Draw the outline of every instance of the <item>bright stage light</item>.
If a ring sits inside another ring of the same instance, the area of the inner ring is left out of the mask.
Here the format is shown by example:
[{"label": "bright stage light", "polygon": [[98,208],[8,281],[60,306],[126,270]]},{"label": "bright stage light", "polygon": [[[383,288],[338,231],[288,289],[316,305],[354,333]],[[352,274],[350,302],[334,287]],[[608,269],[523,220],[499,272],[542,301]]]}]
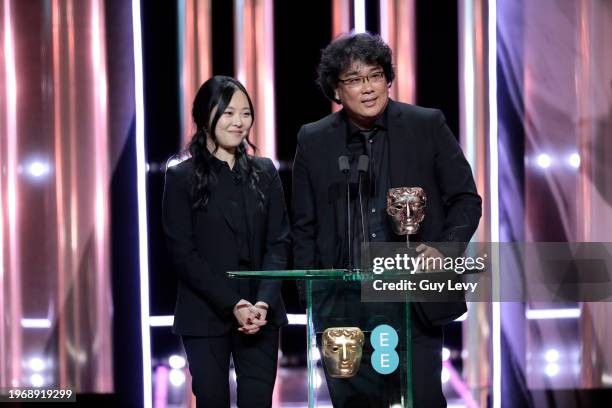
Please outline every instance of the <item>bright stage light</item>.
[{"label": "bright stage light", "polygon": [[24,328],[51,328],[51,322],[49,319],[45,318],[22,318],[21,321],[21,326]]},{"label": "bright stage light", "polygon": [[546,351],[545,356],[545,360],[549,363],[554,363],[558,361],[559,359],[559,354],[558,350],[554,349],[550,349]]},{"label": "bright stage light", "polygon": [[544,153],[543,153],[537,156],[537,158],[536,163],[537,161],[538,166],[545,169],[549,167],[552,163],[552,159],[551,158],[548,154]]},{"label": "bright stage light", "polygon": [[442,368],[441,376],[441,380],[443,384],[448,382],[450,379],[451,375],[449,370],[445,367]]},{"label": "bright stage light", "polygon": [[316,372],[315,379],[315,384],[314,384],[317,389],[321,386],[322,382],[322,380],[321,376],[317,373]]},{"label": "bright stage light", "polygon": [[27,170],[30,175],[37,178],[41,177],[49,173],[49,164],[38,161],[33,161],[27,168]]},{"label": "bright stage light", "polygon": [[44,380],[42,376],[40,374],[36,373],[37,374],[33,374],[30,378],[30,383],[35,387],[40,387],[44,385]]},{"label": "bright stage light", "polygon": [[186,379],[185,373],[180,369],[172,369],[170,372],[169,378],[170,382],[173,386],[178,387],[184,384]]},{"label": "bright stage light", "polygon": [[581,310],[578,308],[571,308],[563,309],[527,309],[525,314],[528,320],[558,319],[571,318],[578,318],[581,314]]},{"label": "bright stage light", "polygon": [[181,369],[185,367],[186,361],[184,357],[177,355],[172,355],[169,359],[169,364],[171,368],[176,369]]},{"label": "bright stage light", "polygon": [[569,156],[568,161],[571,167],[578,168],[580,167],[581,159],[579,154],[578,153],[574,153]]},{"label": "bright stage light", "polygon": [[37,357],[34,357],[29,360],[29,366],[33,371],[38,372],[44,370],[45,366],[45,365],[42,359]]},{"label": "bright stage light", "polygon": [[553,377],[557,375],[559,373],[560,369],[559,365],[555,363],[548,363],[545,368],[545,372],[548,377]]},{"label": "bright stage light", "polygon": [[318,348],[314,348],[312,353],[313,357],[314,360],[317,361],[321,360],[321,356],[319,351]]}]

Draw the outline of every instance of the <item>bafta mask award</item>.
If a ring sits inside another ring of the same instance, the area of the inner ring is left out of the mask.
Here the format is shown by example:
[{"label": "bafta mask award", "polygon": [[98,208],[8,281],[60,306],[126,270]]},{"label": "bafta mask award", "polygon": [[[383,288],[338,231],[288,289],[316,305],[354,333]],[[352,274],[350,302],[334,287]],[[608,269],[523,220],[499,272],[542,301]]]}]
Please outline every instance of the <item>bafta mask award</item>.
[{"label": "bafta mask award", "polygon": [[333,378],[351,378],[358,372],[360,364],[364,342],[364,333],[357,327],[333,327],[325,330],[322,337],[323,345],[323,356],[328,375]]},{"label": "bafta mask award", "polygon": [[409,236],[418,232],[422,221],[425,217],[426,195],[423,189],[419,187],[399,187],[389,189],[387,196],[387,205],[386,210],[392,219],[394,232],[399,235],[406,235],[407,244],[409,244]]}]

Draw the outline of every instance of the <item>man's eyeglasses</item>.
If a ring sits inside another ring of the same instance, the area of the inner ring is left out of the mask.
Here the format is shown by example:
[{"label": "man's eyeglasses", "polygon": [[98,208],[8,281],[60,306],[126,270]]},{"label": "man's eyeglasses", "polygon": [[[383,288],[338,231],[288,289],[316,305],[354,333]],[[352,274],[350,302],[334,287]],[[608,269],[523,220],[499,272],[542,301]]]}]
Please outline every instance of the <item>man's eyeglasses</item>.
[{"label": "man's eyeglasses", "polygon": [[367,81],[373,84],[377,84],[382,83],[385,79],[385,75],[383,71],[376,71],[378,72],[373,72],[365,76],[358,76],[352,77],[345,79],[338,79],[338,81],[348,87],[353,88],[358,88],[362,86]]}]

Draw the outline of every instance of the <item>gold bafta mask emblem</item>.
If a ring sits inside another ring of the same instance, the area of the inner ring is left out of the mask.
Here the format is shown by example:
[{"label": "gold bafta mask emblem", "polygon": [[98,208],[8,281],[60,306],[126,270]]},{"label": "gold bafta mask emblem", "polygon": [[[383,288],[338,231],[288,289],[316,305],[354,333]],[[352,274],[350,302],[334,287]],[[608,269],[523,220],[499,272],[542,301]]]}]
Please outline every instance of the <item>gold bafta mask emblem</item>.
[{"label": "gold bafta mask emblem", "polygon": [[411,235],[417,233],[421,223],[425,217],[425,210],[427,198],[423,189],[419,187],[401,187],[389,189],[387,196],[387,206],[386,210],[393,220],[393,228],[395,233],[399,235]]},{"label": "gold bafta mask emblem", "polygon": [[360,364],[364,342],[364,333],[357,327],[337,327],[326,329],[323,333],[323,356],[328,375],[333,378],[348,378],[352,377],[358,372]]}]

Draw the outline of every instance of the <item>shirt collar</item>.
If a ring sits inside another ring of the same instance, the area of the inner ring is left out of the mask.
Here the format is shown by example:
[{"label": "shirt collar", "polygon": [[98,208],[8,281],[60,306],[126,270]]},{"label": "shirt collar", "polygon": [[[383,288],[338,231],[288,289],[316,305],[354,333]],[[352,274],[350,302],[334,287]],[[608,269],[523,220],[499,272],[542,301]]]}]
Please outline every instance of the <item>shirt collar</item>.
[{"label": "shirt collar", "polygon": [[[349,118],[345,111],[346,110],[342,110],[344,120],[346,124],[346,128],[347,130],[346,135],[347,139],[347,143],[351,141],[351,139],[356,138],[361,138],[360,133],[364,131],[364,130],[358,128]],[[371,128],[366,131],[377,130],[388,130],[387,121],[389,106],[388,102],[387,105],[379,117],[375,121]]]},{"label": "shirt collar", "polygon": [[206,148],[205,150],[204,148],[204,155],[207,159],[210,165],[215,172],[218,173],[224,166],[228,168],[228,170],[230,169],[228,163],[219,159],[215,156]]}]

